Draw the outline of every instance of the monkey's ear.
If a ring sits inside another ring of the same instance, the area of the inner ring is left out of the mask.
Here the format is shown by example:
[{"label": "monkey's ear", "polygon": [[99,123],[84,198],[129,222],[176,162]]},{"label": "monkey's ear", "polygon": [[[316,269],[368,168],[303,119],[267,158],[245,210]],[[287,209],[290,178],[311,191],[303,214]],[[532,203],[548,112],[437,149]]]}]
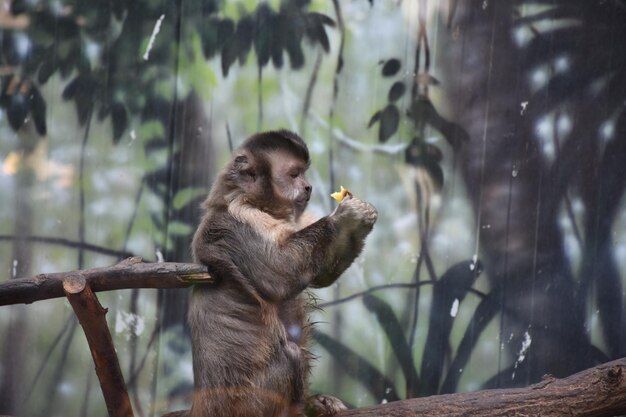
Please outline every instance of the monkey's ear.
[{"label": "monkey's ear", "polygon": [[247,155],[242,154],[235,157],[233,163],[233,167],[235,171],[239,176],[245,180],[252,181],[256,180],[256,174],[254,169],[250,163]]}]

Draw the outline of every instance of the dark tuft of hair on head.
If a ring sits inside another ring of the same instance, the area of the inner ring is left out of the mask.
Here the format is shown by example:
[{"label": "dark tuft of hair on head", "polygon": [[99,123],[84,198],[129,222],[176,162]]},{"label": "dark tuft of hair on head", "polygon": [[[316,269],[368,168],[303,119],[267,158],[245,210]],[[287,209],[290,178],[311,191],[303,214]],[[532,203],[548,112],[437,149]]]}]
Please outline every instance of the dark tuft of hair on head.
[{"label": "dark tuft of hair on head", "polygon": [[308,164],[310,160],[309,153],[307,146],[303,139],[295,133],[285,129],[263,132],[255,134],[249,138],[243,143],[242,147],[253,152],[259,151],[269,153],[280,150],[286,151],[300,159],[304,160]]}]

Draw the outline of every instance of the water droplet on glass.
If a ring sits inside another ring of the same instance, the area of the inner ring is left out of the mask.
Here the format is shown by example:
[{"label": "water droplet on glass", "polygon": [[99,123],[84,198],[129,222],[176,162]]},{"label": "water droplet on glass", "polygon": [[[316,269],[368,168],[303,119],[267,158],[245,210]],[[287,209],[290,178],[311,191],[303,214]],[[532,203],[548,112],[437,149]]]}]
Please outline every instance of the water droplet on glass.
[{"label": "water droplet on glass", "polygon": [[527,106],[529,102],[527,101],[520,103],[521,108],[520,115],[523,115],[526,110]]},{"label": "water droplet on glass", "polygon": [[455,298],[452,304],[450,312],[450,316],[454,318],[457,316],[459,308],[459,303],[460,303],[458,298]]}]

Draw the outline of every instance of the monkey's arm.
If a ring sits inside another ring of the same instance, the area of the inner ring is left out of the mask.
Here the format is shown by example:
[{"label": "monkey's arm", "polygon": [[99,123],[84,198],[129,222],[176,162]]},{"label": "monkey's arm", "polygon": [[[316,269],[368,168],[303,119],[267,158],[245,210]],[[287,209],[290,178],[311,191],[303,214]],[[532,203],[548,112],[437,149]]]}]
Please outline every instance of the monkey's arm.
[{"label": "monkey's arm", "polygon": [[208,226],[200,229],[193,240],[194,256],[196,261],[208,266],[213,274],[229,279],[244,280],[252,286],[262,297],[271,301],[278,301],[292,298],[310,285],[318,287],[332,284],[362,250],[364,238],[371,230],[376,219],[376,210],[369,204],[353,198],[342,202],[334,212],[290,236],[285,242],[279,243],[260,235],[252,226],[237,221],[227,214],[215,214]]},{"label": "monkey's arm", "polygon": [[324,217],[311,225],[295,233],[284,242],[278,244],[270,241],[260,236],[256,237],[249,234],[239,242],[238,252],[244,256],[234,260],[243,275],[248,278],[252,285],[262,297],[272,301],[279,301],[292,298],[304,290],[321,271],[329,268],[329,260],[334,258],[331,254],[333,243],[337,238],[339,234],[337,223],[328,217]]},{"label": "monkey's arm", "polygon": [[293,235],[285,242],[279,243],[261,234],[249,224],[238,221],[227,213],[214,212],[209,221],[203,223],[197,231],[192,245],[195,261],[207,265],[211,273],[221,280],[234,280],[269,301],[280,301],[292,298],[306,288],[321,269],[328,249],[325,243],[331,241],[336,234],[336,225],[327,218],[321,220]]},{"label": "monkey's arm", "polygon": [[[361,201],[350,196],[349,199],[344,200],[330,217],[334,217],[336,219],[338,230],[337,236],[331,244],[328,257],[324,265],[317,276],[315,276],[310,285],[315,288],[326,287],[334,283],[353,262],[359,255],[364,247],[365,239],[372,229],[377,216],[375,208],[369,204]],[[352,199],[354,203],[346,203]]]},{"label": "monkey's arm", "polygon": [[318,275],[314,277],[310,284],[311,287],[316,288],[321,288],[330,286],[342,275],[360,254],[364,246],[364,239],[361,239],[355,236],[349,236],[349,243],[342,245],[335,245],[336,249],[331,255],[332,259],[327,262],[326,267],[321,270]]},{"label": "monkey's arm", "polygon": [[[308,286],[320,287],[329,285],[337,279],[362,251],[365,237],[371,231],[377,215],[375,208],[369,204],[354,198],[342,202],[334,212],[292,235],[287,241],[281,244],[265,244],[264,256],[250,257],[239,266],[246,276],[254,277],[253,284],[262,296],[271,299],[284,299],[292,297]],[[253,238],[246,239],[246,253],[259,253]]]}]

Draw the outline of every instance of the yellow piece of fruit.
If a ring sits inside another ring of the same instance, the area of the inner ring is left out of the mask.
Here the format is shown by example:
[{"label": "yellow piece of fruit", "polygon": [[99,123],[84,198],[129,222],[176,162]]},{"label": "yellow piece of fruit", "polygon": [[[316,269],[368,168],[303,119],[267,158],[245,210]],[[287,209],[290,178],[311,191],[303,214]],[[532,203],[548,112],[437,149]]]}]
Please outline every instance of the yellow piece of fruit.
[{"label": "yellow piece of fruit", "polygon": [[352,193],[347,189],[342,186],[340,186],[340,191],[332,193],[330,196],[340,203],[345,197],[347,195],[352,196]]}]

